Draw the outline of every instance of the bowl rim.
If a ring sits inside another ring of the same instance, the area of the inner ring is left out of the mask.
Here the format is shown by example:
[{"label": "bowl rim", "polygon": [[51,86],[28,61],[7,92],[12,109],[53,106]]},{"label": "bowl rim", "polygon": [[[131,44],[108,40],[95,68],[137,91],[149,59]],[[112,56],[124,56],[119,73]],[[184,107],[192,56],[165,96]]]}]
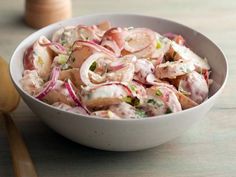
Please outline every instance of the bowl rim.
[{"label": "bowl rim", "polygon": [[[10,72],[10,76],[13,82],[14,86],[18,89],[28,97],[34,101],[38,103],[60,112],[75,115],[70,117],[76,119],[80,118],[85,119],[90,119],[104,121],[127,122],[132,121],[149,121],[159,119],[159,120],[166,119],[171,119],[181,114],[188,113],[195,109],[199,109],[202,107],[207,105],[207,103],[214,99],[218,97],[223,90],[225,86],[228,79],[228,63],[226,55],[224,53],[220,47],[208,37],[198,31],[183,24],[172,20],[160,17],[140,14],[132,13],[94,13],[92,14],[79,16],[64,20],[51,24],[33,32],[26,37],[18,44],[13,53],[10,60],[9,67]],[[226,71],[223,83],[222,84],[218,90],[210,97],[206,100],[200,104],[194,107],[174,113],[148,117],[137,119],[112,119],[102,118],[98,116],[86,115],[81,114],[67,111],[63,110],[60,109],[37,99],[29,94],[24,90],[22,88],[18,83],[13,76],[13,61],[16,56],[17,53],[20,49],[21,45],[25,46],[25,41],[30,38],[48,29],[55,27],[63,26],[63,24],[68,23],[85,18],[91,18],[96,17],[98,16],[105,16],[103,17],[110,16],[108,17],[115,16],[121,16],[125,17],[127,16],[134,17],[151,18],[155,20],[165,21],[165,22],[174,24],[193,31],[201,35],[211,42],[212,45],[217,48],[222,55],[224,59],[225,65],[226,66],[225,71]]]}]

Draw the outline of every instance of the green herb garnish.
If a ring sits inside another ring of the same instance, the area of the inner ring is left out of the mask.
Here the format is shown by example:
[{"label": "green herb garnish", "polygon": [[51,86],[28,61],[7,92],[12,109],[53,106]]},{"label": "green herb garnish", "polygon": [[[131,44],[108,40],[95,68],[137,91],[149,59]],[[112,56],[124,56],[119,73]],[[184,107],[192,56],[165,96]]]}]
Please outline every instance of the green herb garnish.
[{"label": "green herb garnish", "polygon": [[128,97],[124,97],[123,100],[125,102],[133,106],[138,106],[140,104],[140,100],[136,97],[126,96]]},{"label": "green herb garnish", "polygon": [[89,70],[94,71],[95,71],[96,67],[97,67],[97,63],[94,61],[90,67]]},{"label": "green herb garnish", "polygon": [[134,85],[130,85],[130,89],[133,91],[136,91],[137,89],[138,88]]},{"label": "green herb garnish", "polygon": [[147,103],[149,103],[155,105],[156,103],[157,102],[153,99],[148,99]]},{"label": "green herb garnish", "polygon": [[156,106],[160,107],[163,106],[163,103],[157,100],[152,99],[148,99],[147,102],[148,103],[153,105]]},{"label": "green herb garnish", "polygon": [[68,58],[68,56],[67,55],[59,54],[58,57],[58,63],[61,64],[65,64],[67,62]]},{"label": "green herb garnish", "polygon": [[142,109],[138,109],[135,111],[136,115],[137,115],[141,118],[146,117],[146,115],[145,111],[141,110]]},{"label": "green herb garnish", "polygon": [[136,97],[135,96],[132,100],[132,105],[134,106],[138,106],[140,104],[140,100]]},{"label": "green herb garnish", "polygon": [[166,114],[172,113],[173,111],[168,107],[165,113]]},{"label": "green herb garnish", "polygon": [[125,96],[122,100],[127,103],[131,104],[132,100],[132,97],[128,96],[126,98]]},{"label": "green herb garnish", "polygon": [[63,46],[68,42],[64,39],[63,38],[60,42]]},{"label": "green herb garnish", "polygon": [[163,95],[161,91],[158,89],[157,88],[156,95],[158,96],[162,96]]}]

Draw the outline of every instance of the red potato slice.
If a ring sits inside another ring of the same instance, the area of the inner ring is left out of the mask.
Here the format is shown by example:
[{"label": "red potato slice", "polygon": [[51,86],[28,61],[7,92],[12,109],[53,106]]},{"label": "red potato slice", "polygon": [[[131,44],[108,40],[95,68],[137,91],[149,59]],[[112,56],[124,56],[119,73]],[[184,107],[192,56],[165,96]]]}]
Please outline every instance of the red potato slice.
[{"label": "red potato slice", "polygon": [[198,105],[198,103],[197,103],[185,95],[179,91],[175,93],[177,94],[176,95],[181,105],[182,109],[188,109],[194,107]]},{"label": "red potato slice", "polygon": [[203,102],[208,97],[209,89],[208,85],[203,75],[202,75],[195,71],[194,71],[190,73],[181,78],[179,82],[178,89],[178,90],[184,94],[187,93],[186,96],[187,96],[195,102],[199,104]]},{"label": "red potato slice", "polygon": [[143,49],[134,53],[131,54],[135,56],[138,58],[151,58],[155,50],[155,47],[156,43],[154,42],[150,44],[150,45]]},{"label": "red potato slice", "polygon": [[52,42],[57,42],[61,44],[66,47],[68,47],[72,46],[75,41],[79,39],[79,35],[77,26],[68,26],[64,27],[55,32],[52,37]]},{"label": "red potato slice", "polygon": [[41,36],[38,41],[35,42],[32,46],[28,48],[24,54],[23,63],[25,71],[26,70],[31,70],[35,69],[40,77],[41,77],[46,80],[47,80],[50,74],[52,61],[53,59],[53,53],[51,49],[47,46],[43,46],[42,44],[47,44],[51,42],[46,38],[47,37]]},{"label": "red potato slice", "polygon": [[127,103],[123,102],[122,103],[115,105],[110,106],[109,109],[111,111],[120,117],[120,118],[125,119],[132,119],[141,118],[141,117],[138,113],[137,115],[137,111],[136,108]]},{"label": "red potato slice", "polygon": [[21,80],[20,81],[21,85],[23,89],[24,90],[28,93],[33,96],[33,95],[37,94],[37,90],[41,88],[44,83],[44,82],[38,75],[37,71],[35,70],[25,70],[23,74],[23,76]]},{"label": "red potato slice", "polygon": [[65,110],[66,111],[80,114],[87,115],[88,115],[86,111],[81,107],[77,106],[73,107],[64,103],[60,102],[56,102],[51,105],[61,110]]},{"label": "red potato slice", "polygon": [[176,42],[172,41],[170,49],[168,53],[169,56],[176,61],[182,59],[180,60],[192,61],[197,69],[202,70],[209,70],[210,68],[209,64],[208,64],[207,60],[202,58],[185,46],[183,45],[177,44]]},{"label": "red potato slice", "polygon": [[64,81],[70,79],[75,86],[76,88],[81,89],[81,87],[79,86],[83,85],[83,83],[80,77],[80,70],[77,68],[74,68],[66,70],[62,70],[60,71],[59,80],[60,80]]},{"label": "red potato slice", "polygon": [[[156,35],[156,46],[154,52],[152,54],[151,58],[154,59],[158,59],[156,60],[163,58],[165,54],[169,51],[171,43],[171,42],[172,41],[167,38],[157,33],[155,33]],[[156,64],[160,64],[162,60],[160,61],[158,61],[160,62]]]},{"label": "red potato slice", "polygon": [[89,108],[104,107],[109,106],[114,104],[118,104],[122,102],[124,97],[129,96],[130,94],[124,86],[115,84],[111,84],[109,85],[105,85],[97,87],[94,87],[86,89],[86,88],[82,90],[81,94],[82,96],[82,102]]},{"label": "red potato slice", "polygon": [[180,60],[173,62],[169,62],[163,63],[159,65],[156,66],[155,72],[155,76],[160,79],[168,78],[170,79],[174,79],[178,76],[184,75],[191,72],[195,70],[195,68],[194,64],[190,61],[187,61]]},{"label": "red potato slice", "polygon": [[47,104],[52,104],[56,102],[61,102],[68,105],[73,106],[75,106],[75,103],[71,97],[66,87],[65,86],[63,81],[59,80],[58,81],[57,79],[56,84],[52,90],[46,95],[42,98],[42,101],[49,103]]},{"label": "red potato slice", "polygon": [[118,115],[113,112],[109,110],[99,110],[101,111],[96,111],[91,113],[92,116],[95,116],[103,118],[112,119],[121,119]]},{"label": "red potato slice", "polygon": [[182,110],[181,105],[174,91],[171,89],[165,86],[152,86],[152,87],[147,89],[147,94],[158,98],[162,100],[167,106],[171,111],[172,112],[178,112]]},{"label": "red potato slice", "polygon": [[114,53],[113,53],[107,49],[101,46],[91,42],[85,41],[79,41],[81,40],[74,42],[73,49],[71,55],[69,59],[69,64],[74,68],[80,68],[83,62],[90,56],[95,53],[100,52],[105,54],[111,57],[115,57]]},{"label": "red potato slice", "polygon": [[153,66],[152,62],[146,59],[138,59],[135,63],[135,74],[134,79],[137,80],[142,83],[145,84],[147,83],[146,79],[149,74],[153,74],[154,70],[154,66]]}]

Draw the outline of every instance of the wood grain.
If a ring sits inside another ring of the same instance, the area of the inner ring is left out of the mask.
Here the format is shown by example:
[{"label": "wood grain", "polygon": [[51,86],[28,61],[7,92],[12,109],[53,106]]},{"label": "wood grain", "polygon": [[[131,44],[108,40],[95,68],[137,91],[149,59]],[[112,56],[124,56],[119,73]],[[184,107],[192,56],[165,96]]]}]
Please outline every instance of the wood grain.
[{"label": "wood grain", "polygon": [[8,140],[11,152],[14,173],[16,177],[38,177],[36,171],[29,153],[22,137],[21,134],[16,126],[13,121],[10,115],[6,113],[2,113],[2,114],[5,124],[7,132]]},{"label": "wood grain", "polygon": [[[206,116],[204,120],[202,120],[183,135],[177,139],[153,149],[139,152],[127,153],[117,153],[100,151],[84,147],[70,141],[62,137],[55,133],[35,117],[28,107],[22,102],[19,107],[14,113],[15,121],[23,133],[30,151],[38,170],[39,176],[46,177],[94,177],[194,177],[232,177],[236,176],[236,120],[234,115],[236,115],[236,94],[234,94],[236,87],[236,52],[235,48],[236,44],[236,10],[236,1],[232,0],[217,1],[211,0],[151,0],[147,1],[141,0],[122,0],[116,1],[106,0],[92,1],[73,0],[73,16],[77,16],[94,13],[121,12],[136,13],[161,17],[177,21],[193,28],[208,36],[220,46],[228,58],[230,72],[228,82],[222,95],[212,110]],[[24,1],[20,0],[16,3],[12,0],[0,1],[0,54],[9,59],[18,43],[35,30],[24,25],[22,21],[23,13]],[[6,140],[6,135],[0,129],[0,176],[8,177],[12,177],[10,156]]]}]

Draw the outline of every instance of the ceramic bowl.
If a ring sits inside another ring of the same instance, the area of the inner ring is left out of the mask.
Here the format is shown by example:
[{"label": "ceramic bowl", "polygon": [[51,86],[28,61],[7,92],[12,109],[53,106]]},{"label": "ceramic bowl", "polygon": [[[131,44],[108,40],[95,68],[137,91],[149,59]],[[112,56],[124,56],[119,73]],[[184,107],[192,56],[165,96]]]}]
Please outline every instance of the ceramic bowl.
[{"label": "ceramic bowl", "polygon": [[[21,42],[16,49],[10,61],[10,73],[13,81],[17,89],[25,102],[38,117],[50,127],[60,134],[74,141],[83,145],[99,149],[115,151],[130,151],[141,150],[157,146],[170,140],[182,134],[196,122],[202,119],[214,104],[221,93],[225,84],[227,76],[227,63],[226,58],[217,45],[213,43],[210,39],[198,32],[190,28],[172,21],[159,18],[140,15],[126,14],[103,14],[101,15],[92,15],[75,18],[53,24],[33,33]],[[161,33],[171,32],[183,35],[191,49],[199,55],[207,58],[212,69],[212,74],[211,76],[214,81],[210,89],[210,95],[208,100],[196,107],[179,112],[160,116],[136,120],[112,120],[80,115],[60,110],[36,99],[25,92],[21,87],[19,82],[22,77],[23,69],[23,53],[28,47],[42,35],[50,37],[54,31],[64,26],[80,24],[85,24],[89,25],[98,23],[104,20],[109,20],[114,26],[135,27],[146,27]]]}]

